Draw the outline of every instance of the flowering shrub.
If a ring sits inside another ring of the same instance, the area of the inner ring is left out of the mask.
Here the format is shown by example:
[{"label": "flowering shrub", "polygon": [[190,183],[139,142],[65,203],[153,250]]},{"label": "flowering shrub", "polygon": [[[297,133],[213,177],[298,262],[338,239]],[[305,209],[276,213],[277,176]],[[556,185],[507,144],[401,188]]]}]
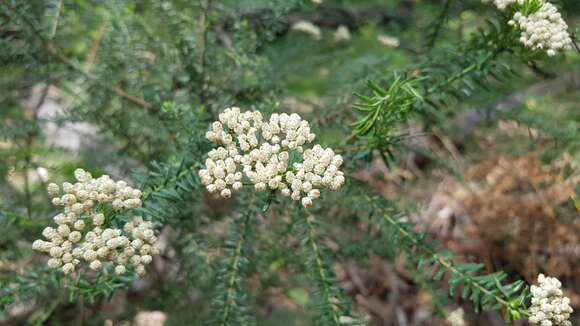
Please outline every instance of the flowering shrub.
[{"label": "flowering shrub", "polygon": [[[456,326],[525,320],[543,326],[572,325],[575,321],[577,277],[577,201],[578,118],[576,113],[578,74],[571,66],[578,63],[571,50],[575,49],[575,1],[497,0],[471,2],[449,0],[412,5],[413,1],[235,1],[207,0],[113,1],[56,0],[52,1],[0,1],[0,65],[1,77],[0,144],[0,324],[138,324],[146,310],[168,324],[207,325],[283,325],[451,324]],[[498,119],[519,123],[526,137],[503,137]],[[492,156],[509,157],[523,157],[512,164],[503,160],[473,172]],[[434,186],[447,192],[432,210],[422,205],[436,197]],[[75,167],[75,181],[58,185],[47,181],[68,178]],[[525,159],[531,152],[544,154],[529,165]],[[539,275],[537,285],[528,284],[541,272],[559,279]]]}]

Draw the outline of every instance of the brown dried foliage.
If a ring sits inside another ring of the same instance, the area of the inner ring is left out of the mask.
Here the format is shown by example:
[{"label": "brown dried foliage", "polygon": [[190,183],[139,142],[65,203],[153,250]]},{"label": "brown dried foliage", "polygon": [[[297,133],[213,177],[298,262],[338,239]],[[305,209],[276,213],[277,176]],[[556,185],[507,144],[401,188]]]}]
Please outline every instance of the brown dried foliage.
[{"label": "brown dried foliage", "polygon": [[448,214],[437,214],[439,218],[453,217],[457,222],[461,233],[471,245],[454,241],[452,245],[464,253],[475,256],[476,260],[488,262],[489,269],[511,269],[523,276],[529,281],[533,281],[539,271],[555,277],[580,276],[580,222],[571,197],[580,179],[578,175],[570,175],[572,160],[568,155],[549,164],[542,164],[537,152],[518,157],[499,156],[473,167],[466,173],[464,182],[445,183],[444,196],[445,207],[438,206],[437,213],[444,211]]}]

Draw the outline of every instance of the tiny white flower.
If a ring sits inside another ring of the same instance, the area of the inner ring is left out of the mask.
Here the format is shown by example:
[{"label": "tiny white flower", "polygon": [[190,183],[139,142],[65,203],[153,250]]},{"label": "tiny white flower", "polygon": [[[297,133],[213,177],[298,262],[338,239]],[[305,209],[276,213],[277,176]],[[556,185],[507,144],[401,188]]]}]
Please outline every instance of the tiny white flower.
[{"label": "tiny white flower", "polygon": [[61,266],[62,265],[62,261],[60,259],[54,258],[52,258],[48,260],[47,264],[49,268],[57,268]]},{"label": "tiny white flower", "polygon": [[123,265],[117,265],[115,268],[115,274],[120,275],[124,274],[126,271],[126,267]]},{"label": "tiny white flower", "polygon": [[73,264],[69,262],[69,263],[64,264],[62,268],[64,274],[69,274],[73,272],[75,268]]},{"label": "tiny white flower", "polygon": [[97,271],[101,269],[102,265],[101,261],[97,260],[93,260],[90,264],[89,267],[93,270]]},{"label": "tiny white flower", "polygon": [[59,196],[60,192],[60,188],[57,184],[53,183],[49,183],[47,186],[47,191],[48,195],[52,198],[55,198]]},{"label": "tiny white flower", "polygon": [[446,319],[448,323],[452,326],[465,326],[466,324],[465,319],[464,312],[462,308],[459,308],[449,313]]}]

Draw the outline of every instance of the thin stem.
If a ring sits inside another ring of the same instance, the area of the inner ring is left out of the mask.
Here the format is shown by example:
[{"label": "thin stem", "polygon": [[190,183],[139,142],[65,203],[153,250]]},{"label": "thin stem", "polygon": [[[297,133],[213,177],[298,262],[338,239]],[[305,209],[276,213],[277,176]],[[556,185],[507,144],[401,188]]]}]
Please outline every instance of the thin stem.
[{"label": "thin stem", "polygon": [[56,34],[57,29],[61,11],[62,4],[62,0],[58,0],[56,7],[55,15],[53,21],[50,33],[50,37],[52,40]]},{"label": "thin stem", "polygon": [[202,43],[203,43],[200,61],[202,84],[200,90],[200,100],[203,105],[207,106],[207,96],[209,77],[207,74],[207,54],[209,31],[209,12],[211,8],[211,0],[207,0],[204,5],[204,1],[200,0],[200,5],[202,9],[201,22],[200,22],[203,26],[202,39]]},{"label": "thin stem", "polygon": [[230,273],[227,284],[227,291],[226,293],[224,311],[223,309],[220,325],[228,325],[228,321],[230,316],[231,309],[235,303],[234,295],[236,288],[236,280],[239,276],[243,247],[245,243],[251,215],[249,211],[246,215],[240,231],[240,237],[236,243],[235,249],[234,256],[229,268]]},{"label": "thin stem", "polygon": [[[32,210],[31,195],[29,177],[30,159],[30,155],[31,154],[27,153],[25,158],[24,175],[24,186],[26,206],[27,216],[29,220],[32,219]],[[27,151],[31,150],[28,144],[28,140],[27,143]]]},{"label": "thin stem", "polygon": [[85,71],[83,68],[79,67],[67,57],[52,43],[45,40],[39,36],[43,42],[44,46],[48,53],[59,60],[67,66],[102,88],[133,104],[153,112],[157,112],[160,110],[141,98],[132,95],[126,92],[122,89],[118,87],[114,87],[110,86],[91,73]]},{"label": "thin stem", "polygon": [[61,50],[51,41],[43,36],[41,34],[27,18],[21,15],[18,11],[14,11],[15,15],[19,17],[28,27],[36,38],[40,41],[48,54],[57,59],[62,63],[71,69],[82,75],[89,80],[104,89],[133,104],[155,113],[159,112],[159,109],[151,104],[140,98],[132,95],[126,92],[122,89],[118,87],[110,86],[105,82],[100,80],[97,76],[85,71],[82,67],[77,66],[73,61],[63,54]]},{"label": "thin stem", "polygon": [[328,305],[332,306],[332,317],[334,325],[340,325],[339,317],[336,312],[338,310],[335,303],[336,298],[331,292],[330,288],[328,287],[329,279],[321,257],[321,251],[318,244],[316,240],[317,236],[315,228],[313,224],[315,219],[313,215],[309,214],[304,214],[304,209],[301,208],[302,214],[300,214],[304,217],[308,230],[308,241],[310,245],[315,262],[317,271],[319,275],[321,281],[319,285],[320,286]]},{"label": "thin stem", "polygon": [[460,79],[464,77],[471,72],[486,64],[496,57],[503,50],[497,50],[495,51],[491,51],[486,55],[482,61],[474,63],[466,67],[458,73],[453,75],[449,77],[444,81],[436,84],[429,88],[424,95],[425,97],[433,93],[443,87],[447,86]]},{"label": "thin stem", "polygon": [[436,23],[435,28],[428,41],[427,46],[429,49],[433,48],[437,40],[445,22],[449,11],[452,0],[446,0],[443,8],[440,14],[438,15]]}]

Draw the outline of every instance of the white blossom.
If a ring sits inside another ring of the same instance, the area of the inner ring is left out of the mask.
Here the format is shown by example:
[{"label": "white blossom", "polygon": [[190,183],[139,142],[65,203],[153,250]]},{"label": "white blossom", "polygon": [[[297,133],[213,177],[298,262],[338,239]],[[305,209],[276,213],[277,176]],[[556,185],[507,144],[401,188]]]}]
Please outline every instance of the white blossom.
[{"label": "white blossom", "polygon": [[[523,0],[493,0],[492,2],[498,9],[503,11],[508,7],[513,5],[515,12],[509,24],[519,29],[521,33],[519,40],[524,46],[533,50],[543,50],[550,56],[554,56],[559,52],[570,48],[572,44],[572,40],[567,30],[568,26],[554,5],[544,0],[537,0],[540,6],[535,12],[527,13],[524,7],[528,4]],[[487,0],[483,2],[491,2]]]},{"label": "white blossom", "polygon": [[125,273],[126,271],[126,267],[123,265],[117,265],[115,268],[115,272],[117,275],[121,275]]},{"label": "white blossom", "polygon": [[[219,115],[219,120],[214,122],[206,135],[207,139],[219,146],[209,152],[205,164],[205,168],[199,171],[201,182],[210,193],[216,193],[225,198],[231,197],[232,193],[241,189],[244,176],[257,192],[277,190],[296,201],[300,200],[303,206],[308,207],[312,206],[312,201],[320,197],[320,189],[338,190],[345,182],[344,173],[339,169],[343,162],[343,158],[331,149],[316,145],[311,148],[304,147],[313,142],[316,136],[312,133],[308,122],[304,120],[297,114],[272,114],[267,122],[258,111],[242,111],[236,107],[227,109]],[[291,164],[290,155],[297,157],[302,156],[302,160]]]},{"label": "white blossom", "polygon": [[534,50],[545,50],[549,56],[553,56],[558,52],[570,48],[572,41],[567,31],[568,26],[561,16],[556,7],[552,4],[548,2],[544,2],[538,11],[527,16],[518,11],[514,15],[510,23],[516,26],[521,30],[520,41],[525,46]]},{"label": "white blossom", "polygon": [[463,309],[462,308],[458,308],[448,314],[446,319],[447,323],[451,326],[464,326],[466,325],[465,318],[465,314]]},{"label": "white blossom", "polygon": [[347,41],[351,39],[351,35],[349,30],[347,26],[343,25],[340,25],[336,30],[334,34],[334,39],[337,41]]},{"label": "white blossom", "polygon": [[530,290],[532,294],[531,305],[529,309],[530,316],[529,321],[533,324],[538,324],[542,326],[571,326],[572,324],[569,320],[571,314],[573,310],[570,305],[570,299],[564,296],[561,287],[561,283],[558,279],[551,277],[546,277],[542,274],[538,274],[538,281],[539,285],[532,285]]},{"label": "white blossom", "polygon": [[[74,174],[77,181],[74,185],[65,181],[62,186],[62,197],[60,187],[53,183],[48,185],[47,190],[55,205],[63,206],[63,213],[56,215],[53,219],[56,224],[56,228],[46,226],[41,235],[48,240],[35,240],[32,245],[33,250],[48,253],[51,257],[47,263],[50,268],[61,268],[66,275],[74,272],[81,261],[85,261],[92,270],[100,270],[107,262],[115,265],[115,274],[122,274],[126,272],[127,268],[126,264],[130,261],[138,261],[135,271],[141,275],[146,271],[144,266],[152,262],[152,255],[158,254],[158,250],[155,244],[157,240],[154,234],[152,222],[145,221],[140,217],[135,217],[121,229],[106,227],[110,222],[104,214],[97,211],[94,201],[102,205],[109,205],[118,210],[130,210],[141,206],[141,191],[131,188],[123,181],[115,182],[105,175],[95,179],[87,172],[81,169],[77,169]],[[137,241],[141,247],[148,246],[146,252],[138,252],[133,249],[132,244]]]},{"label": "white blossom", "polygon": [[385,46],[394,48],[399,47],[400,43],[400,41],[398,38],[386,35],[379,35],[377,38],[379,42],[380,43]]},{"label": "white blossom", "polygon": [[321,33],[320,28],[311,22],[302,20],[303,21],[298,21],[292,25],[291,29],[297,31],[303,32],[312,36],[317,39],[320,39],[321,35]]},{"label": "white blossom", "polygon": [[60,189],[59,186],[55,183],[49,183],[47,186],[47,191],[48,195],[52,198],[58,197],[60,193]]}]

